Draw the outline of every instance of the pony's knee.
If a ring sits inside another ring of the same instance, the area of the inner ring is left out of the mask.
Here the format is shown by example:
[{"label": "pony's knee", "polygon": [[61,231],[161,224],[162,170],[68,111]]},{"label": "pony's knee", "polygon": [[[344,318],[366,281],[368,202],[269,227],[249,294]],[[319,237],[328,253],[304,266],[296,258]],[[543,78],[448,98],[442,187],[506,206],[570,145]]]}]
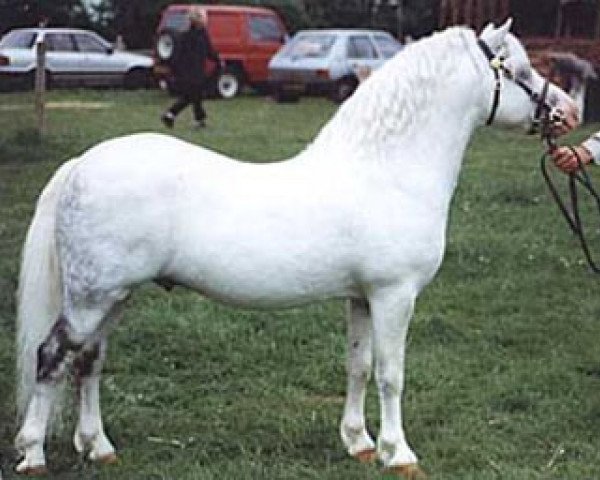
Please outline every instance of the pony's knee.
[{"label": "pony's knee", "polygon": [[70,330],[69,325],[65,317],[60,317],[53,326],[45,341],[39,347],[37,353],[37,367],[36,378],[37,382],[51,382],[58,381],[64,375],[67,354],[71,351],[77,352],[82,348],[83,344],[73,339]]},{"label": "pony's knee", "polygon": [[372,372],[372,363],[370,359],[364,358],[359,359],[353,359],[347,363],[347,372],[349,376],[358,381],[366,383],[370,380]]}]

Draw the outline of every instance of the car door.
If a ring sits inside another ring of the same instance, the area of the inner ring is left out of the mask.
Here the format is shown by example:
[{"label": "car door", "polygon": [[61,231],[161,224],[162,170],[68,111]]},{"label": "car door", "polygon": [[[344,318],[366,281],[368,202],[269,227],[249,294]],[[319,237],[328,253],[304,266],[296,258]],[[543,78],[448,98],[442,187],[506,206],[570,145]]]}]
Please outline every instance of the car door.
[{"label": "car door", "polygon": [[380,62],[374,45],[369,35],[367,34],[353,34],[348,37],[347,42],[347,56],[350,70],[359,78],[377,68]]},{"label": "car door", "polygon": [[67,32],[45,32],[44,39],[46,46],[46,70],[50,73],[53,83],[68,84],[76,84],[81,81],[82,65],[82,60],[80,55],[76,49],[71,34]]},{"label": "car door", "polygon": [[78,32],[73,34],[77,48],[82,56],[83,64],[84,80],[87,85],[99,86],[116,85],[121,83],[124,74],[127,68],[127,63],[122,57],[114,52],[112,46],[95,34],[91,32]]}]

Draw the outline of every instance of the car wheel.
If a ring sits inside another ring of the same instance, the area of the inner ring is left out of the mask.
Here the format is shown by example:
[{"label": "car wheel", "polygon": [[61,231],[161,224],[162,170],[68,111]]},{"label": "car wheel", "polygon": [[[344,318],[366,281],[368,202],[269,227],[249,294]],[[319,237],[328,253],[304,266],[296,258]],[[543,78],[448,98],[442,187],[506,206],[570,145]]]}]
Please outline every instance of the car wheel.
[{"label": "car wheel", "polygon": [[353,94],[356,89],[358,85],[358,79],[351,77],[346,77],[339,80],[335,85],[332,94],[332,100],[337,103],[342,103]]},{"label": "car wheel", "polygon": [[238,68],[227,66],[223,71],[218,73],[216,81],[216,89],[218,94],[221,98],[228,99],[233,98],[239,94],[243,85],[242,75]]},{"label": "car wheel", "polygon": [[[34,70],[25,74],[20,84],[21,89],[26,90],[35,90],[36,86],[36,71]],[[45,89],[49,89],[52,88],[53,84],[50,71],[45,70]]]},{"label": "car wheel", "polygon": [[35,71],[33,71],[23,76],[22,81],[21,81],[19,86],[21,90],[28,91],[33,91],[35,90],[36,82],[36,76]]},{"label": "car wheel", "polygon": [[124,87],[127,89],[133,89],[146,88],[151,85],[151,75],[148,70],[139,68],[135,68],[127,72],[124,78]]}]

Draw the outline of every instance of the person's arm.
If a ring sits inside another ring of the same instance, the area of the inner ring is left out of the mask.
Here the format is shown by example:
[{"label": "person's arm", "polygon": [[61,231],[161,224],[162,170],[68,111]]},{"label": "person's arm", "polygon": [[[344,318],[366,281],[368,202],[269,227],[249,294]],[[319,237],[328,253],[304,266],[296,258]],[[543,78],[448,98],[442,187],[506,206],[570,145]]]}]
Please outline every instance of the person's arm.
[{"label": "person's arm", "polygon": [[600,132],[598,132],[580,145],[573,147],[568,147],[564,146],[558,148],[552,152],[552,157],[555,165],[565,173],[572,173],[579,169],[579,160],[584,166],[591,163],[600,164]]},{"label": "person's arm", "polygon": [[600,164],[600,131],[590,137],[589,139],[582,143],[582,145],[591,155],[593,163]]},{"label": "person's arm", "polygon": [[204,28],[202,31],[202,35],[203,35],[206,48],[207,57],[212,60],[218,64],[222,63],[219,55],[218,52],[214,49],[211,41],[207,31]]}]

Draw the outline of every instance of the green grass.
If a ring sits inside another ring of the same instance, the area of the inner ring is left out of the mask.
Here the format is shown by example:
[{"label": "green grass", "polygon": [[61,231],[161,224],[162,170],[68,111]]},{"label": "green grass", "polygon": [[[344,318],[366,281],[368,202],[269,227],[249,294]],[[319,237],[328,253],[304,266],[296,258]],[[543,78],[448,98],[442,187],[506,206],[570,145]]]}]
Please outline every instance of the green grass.
[{"label": "green grass", "polygon": [[[409,338],[404,409],[407,436],[432,479],[600,479],[600,283],[581,263],[581,253],[549,198],[538,171],[539,143],[520,132],[478,131],[468,153],[452,208],[446,259],[438,276],[419,298]],[[360,465],[346,457],[337,433],[345,386],[344,361],[344,310],[341,302],[328,302],[291,310],[262,312],[226,308],[179,288],[169,294],[151,285],[137,291],[111,340],[102,387],[105,424],[120,453],[120,464],[108,467],[92,465],[76,456],[70,445],[71,429],[50,440],[47,450],[52,479],[382,479],[381,467]],[[162,130],[157,117],[170,101],[161,92],[51,92],[52,102],[78,101],[103,103],[106,109],[50,109],[48,134],[42,141],[36,136],[30,94],[0,95],[0,464],[7,479],[15,478],[12,439],[15,433],[13,378],[14,298],[20,249],[36,196],[59,164],[101,140],[137,131]],[[190,113],[186,110],[173,134],[249,161],[270,161],[290,156],[309,142],[335,109],[327,100],[303,99],[298,105],[278,105],[256,96],[229,101],[208,101],[209,129],[192,131]],[[377,431],[378,410],[375,389],[371,386],[367,404],[371,430]],[[579,141],[593,130],[593,125],[574,134],[570,141]],[[587,223],[595,226],[588,211]]]}]

